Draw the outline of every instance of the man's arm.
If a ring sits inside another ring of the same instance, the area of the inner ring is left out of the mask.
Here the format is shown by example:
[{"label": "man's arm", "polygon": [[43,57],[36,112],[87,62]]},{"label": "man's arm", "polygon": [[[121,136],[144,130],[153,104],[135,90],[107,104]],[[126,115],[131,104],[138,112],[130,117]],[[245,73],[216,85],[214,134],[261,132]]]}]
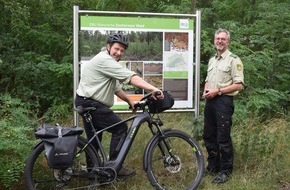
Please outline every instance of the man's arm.
[{"label": "man's arm", "polygon": [[226,87],[220,88],[220,92],[223,94],[227,94],[237,91],[241,91],[243,88],[243,84],[241,83],[235,83],[231,84],[232,85]]},{"label": "man's arm", "polygon": [[243,88],[243,84],[241,83],[234,83],[229,86],[218,89],[219,88],[215,89],[209,89],[207,88],[207,84],[206,82],[203,94],[203,98],[208,99],[214,98],[214,97],[218,95],[219,92],[221,92],[221,94],[227,94],[237,91],[241,91]]},{"label": "man's arm", "polygon": [[115,92],[116,96],[117,96],[124,101],[128,103],[128,105],[132,108],[130,109],[134,110],[134,101],[133,101],[127,96],[123,90],[118,91],[116,94]]},{"label": "man's arm", "polygon": [[208,91],[208,82],[206,82],[204,86],[204,89],[202,97],[205,98],[205,95]]}]

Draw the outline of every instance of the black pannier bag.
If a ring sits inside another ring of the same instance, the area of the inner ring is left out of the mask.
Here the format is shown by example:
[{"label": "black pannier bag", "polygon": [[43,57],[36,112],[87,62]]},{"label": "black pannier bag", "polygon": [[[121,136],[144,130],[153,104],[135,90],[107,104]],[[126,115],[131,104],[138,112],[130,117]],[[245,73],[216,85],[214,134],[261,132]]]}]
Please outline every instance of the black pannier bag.
[{"label": "black pannier bag", "polygon": [[163,91],[164,97],[164,99],[153,100],[149,106],[148,105],[149,109],[149,112],[152,113],[160,113],[171,108],[174,104],[174,99],[172,95],[167,92],[169,91]]},{"label": "black pannier bag", "polygon": [[55,169],[65,169],[72,166],[74,157],[76,153],[77,146],[78,140],[78,136],[83,133],[83,129],[79,127],[74,127],[68,128],[70,127],[52,126],[47,124],[43,124],[35,133],[35,136],[41,139],[44,143],[46,156],[49,167]]}]

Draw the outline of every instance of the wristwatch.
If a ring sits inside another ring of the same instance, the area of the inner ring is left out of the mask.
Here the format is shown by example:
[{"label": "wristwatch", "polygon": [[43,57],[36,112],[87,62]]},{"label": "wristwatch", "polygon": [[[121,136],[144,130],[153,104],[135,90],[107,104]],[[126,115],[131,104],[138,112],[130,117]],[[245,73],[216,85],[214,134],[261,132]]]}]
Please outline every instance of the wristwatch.
[{"label": "wristwatch", "polygon": [[222,93],[219,87],[218,89],[218,95],[222,95]]}]

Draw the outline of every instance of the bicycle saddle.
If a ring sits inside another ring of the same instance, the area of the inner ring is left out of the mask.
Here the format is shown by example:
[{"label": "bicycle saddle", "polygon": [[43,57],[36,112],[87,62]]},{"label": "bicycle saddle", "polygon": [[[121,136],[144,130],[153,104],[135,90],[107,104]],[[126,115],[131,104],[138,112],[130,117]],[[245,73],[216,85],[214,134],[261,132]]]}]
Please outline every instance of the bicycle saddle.
[{"label": "bicycle saddle", "polygon": [[81,106],[79,106],[74,109],[80,114],[82,114],[89,111],[96,110],[96,108],[94,107],[85,107],[85,108]]}]

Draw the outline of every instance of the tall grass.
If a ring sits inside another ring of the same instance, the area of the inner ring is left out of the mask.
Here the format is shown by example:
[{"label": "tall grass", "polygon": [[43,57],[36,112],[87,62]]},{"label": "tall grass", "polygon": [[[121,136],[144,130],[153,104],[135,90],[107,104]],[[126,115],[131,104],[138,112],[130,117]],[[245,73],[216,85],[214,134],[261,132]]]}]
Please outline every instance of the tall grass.
[{"label": "tall grass", "polygon": [[[285,118],[273,119],[263,123],[259,123],[259,120],[248,120],[245,122],[238,122],[236,119],[232,129],[232,136],[235,152],[234,169],[233,174],[230,180],[224,184],[218,185],[211,183],[213,176],[205,176],[199,188],[201,190],[263,190],[289,190],[290,176],[290,121]],[[140,129],[124,164],[125,167],[134,168],[136,171],[136,175],[123,181],[117,181],[110,185],[96,188],[97,189],[104,189],[108,190],[112,189],[125,190],[153,190],[143,169],[143,156],[144,150],[151,137],[149,130],[145,124]],[[171,128],[181,130],[193,135],[199,142],[203,150],[205,158],[207,157],[203,142],[201,138],[203,122],[203,118],[194,118],[193,113],[164,113],[160,115],[164,123],[163,128]],[[104,146],[109,149],[110,135],[105,132],[103,140]],[[22,189],[23,185],[23,180],[21,180],[14,185],[15,189]],[[62,125],[71,126],[71,117],[68,121],[63,121],[59,123]],[[130,116],[125,114],[120,116],[123,118]]]},{"label": "tall grass", "polygon": [[[245,124],[238,125],[234,125],[232,131],[232,135],[235,151],[234,171],[230,181],[224,184],[218,185],[211,183],[213,176],[205,176],[199,188],[203,190],[255,190],[259,189],[268,190],[282,189],[286,185],[289,189],[290,175],[290,160],[289,156],[290,134],[289,122],[285,119],[274,119],[264,123],[258,123],[255,121],[250,121]],[[130,167],[135,169],[138,174],[124,181],[119,181],[109,186],[106,186],[105,189],[131,190],[146,190],[153,189],[148,181],[143,168],[142,156],[147,143],[151,137],[149,131],[145,125],[140,130],[124,164],[126,167]],[[165,113],[160,116],[164,122],[164,128],[175,128],[193,134],[194,125],[202,125],[202,123],[196,123],[192,113]],[[202,140],[198,141],[203,149],[206,158],[206,152]],[[202,118],[198,121],[202,122]]]}]

